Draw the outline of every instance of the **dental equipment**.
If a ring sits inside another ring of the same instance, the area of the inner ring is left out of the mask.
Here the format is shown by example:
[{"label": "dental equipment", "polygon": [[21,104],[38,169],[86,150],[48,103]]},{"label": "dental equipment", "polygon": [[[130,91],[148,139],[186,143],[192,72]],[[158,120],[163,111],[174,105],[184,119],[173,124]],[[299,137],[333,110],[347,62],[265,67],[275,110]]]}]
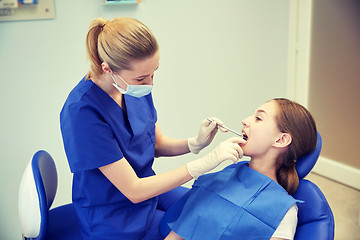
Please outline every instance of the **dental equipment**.
[{"label": "dental equipment", "polygon": [[[243,137],[243,134],[241,134],[229,128],[224,125],[222,125],[216,124],[219,126],[237,135],[241,137]],[[208,121],[213,122],[213,120],[209,118],[207,118]]]}]

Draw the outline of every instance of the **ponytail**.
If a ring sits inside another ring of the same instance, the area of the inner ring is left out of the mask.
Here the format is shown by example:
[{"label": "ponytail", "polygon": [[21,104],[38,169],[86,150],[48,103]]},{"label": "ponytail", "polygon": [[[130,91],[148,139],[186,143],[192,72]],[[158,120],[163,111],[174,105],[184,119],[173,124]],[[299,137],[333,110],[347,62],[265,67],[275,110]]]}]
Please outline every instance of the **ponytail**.
[{"label": "ponytail", "polygon": [[101,18],[97,18],[92,21],[92,22],[86,37],[86,49],[88,57],[91,63],[90,67],[90,71],[87,76],[86,80],[90,78],[92,74],[96,76],[101,74],[102,70],[101,66],[102,62],[99,55],[98,50],[98,40],[99,36],[108,20]]},{"label": "ponytail", "polygon": [[278,169],[277,174],[277,179],[280,185],[291,195],[295,193],[298,187],[299,183],[299,178],[294,164],[291,166],[285,166],[285,164],[284,164]]}]

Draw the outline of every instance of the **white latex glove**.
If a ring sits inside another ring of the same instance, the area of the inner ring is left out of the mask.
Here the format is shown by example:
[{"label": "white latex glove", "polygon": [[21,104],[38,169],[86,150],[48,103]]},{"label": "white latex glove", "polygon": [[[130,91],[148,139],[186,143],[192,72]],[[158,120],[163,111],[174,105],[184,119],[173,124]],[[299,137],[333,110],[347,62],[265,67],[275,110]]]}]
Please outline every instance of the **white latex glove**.
[{"label": "white latex glove", "polygon": [[222,121],[214,117],[210,119],[214,120],[211,123],[209,120],[205,119],[202,121],[198,135],[196,138],[189,138],[188,141],[188,145],[189,149],[192,153],[197,154],[204,148],[209,145],[212,141],[217,132],[218,128],[217,125],[223,125]]},{"label": "white latex glove", "polygon": [[219,144],[214,150],[204,157],[191,162],[187,163],[187,168],[191,176],[196,179],[200,176],[216,167],[221,163],[226,160],[231,160],[235,163],[237,163],[239,159],[243,157],[243,152],[239,144],[246,142],[242,138],[234,137]]}]

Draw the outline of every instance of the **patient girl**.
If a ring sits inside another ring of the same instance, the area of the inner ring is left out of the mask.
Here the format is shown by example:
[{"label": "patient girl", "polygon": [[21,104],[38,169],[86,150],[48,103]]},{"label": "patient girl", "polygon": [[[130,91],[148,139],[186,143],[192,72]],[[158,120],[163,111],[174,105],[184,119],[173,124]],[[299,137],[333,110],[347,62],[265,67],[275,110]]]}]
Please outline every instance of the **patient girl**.
[{"label": "patient girl", "polygon": [[291,196],[297,189],[299,181],[295,167],[297,159],[312,152],[315,148],[317,139],[317,131],[315,123],[310,113],[302,106],[292,101],[285,99],[273,99],[260,106],[252,115],[242,121],[244,138],[247,142],[241,144],[244,155],[251,157],[251,161],[231,165],[220,172],[204,175],[195,182],[192,189],[169,209],[164,218],[161,230],[166,239],[209,239],[213,240],[220,239],[293,239],[297,223],[297,201]]}]

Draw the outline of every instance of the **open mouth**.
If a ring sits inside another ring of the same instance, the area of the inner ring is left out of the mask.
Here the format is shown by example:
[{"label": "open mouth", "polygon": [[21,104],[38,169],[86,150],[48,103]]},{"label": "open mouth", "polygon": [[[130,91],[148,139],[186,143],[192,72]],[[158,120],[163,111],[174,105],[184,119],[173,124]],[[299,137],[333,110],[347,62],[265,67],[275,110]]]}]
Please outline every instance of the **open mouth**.
[{"label": "open mouth", "polygon": [[243,139],[246,141],[248,141],[248,137],[246,133],[244,131],[243,134]]}]

